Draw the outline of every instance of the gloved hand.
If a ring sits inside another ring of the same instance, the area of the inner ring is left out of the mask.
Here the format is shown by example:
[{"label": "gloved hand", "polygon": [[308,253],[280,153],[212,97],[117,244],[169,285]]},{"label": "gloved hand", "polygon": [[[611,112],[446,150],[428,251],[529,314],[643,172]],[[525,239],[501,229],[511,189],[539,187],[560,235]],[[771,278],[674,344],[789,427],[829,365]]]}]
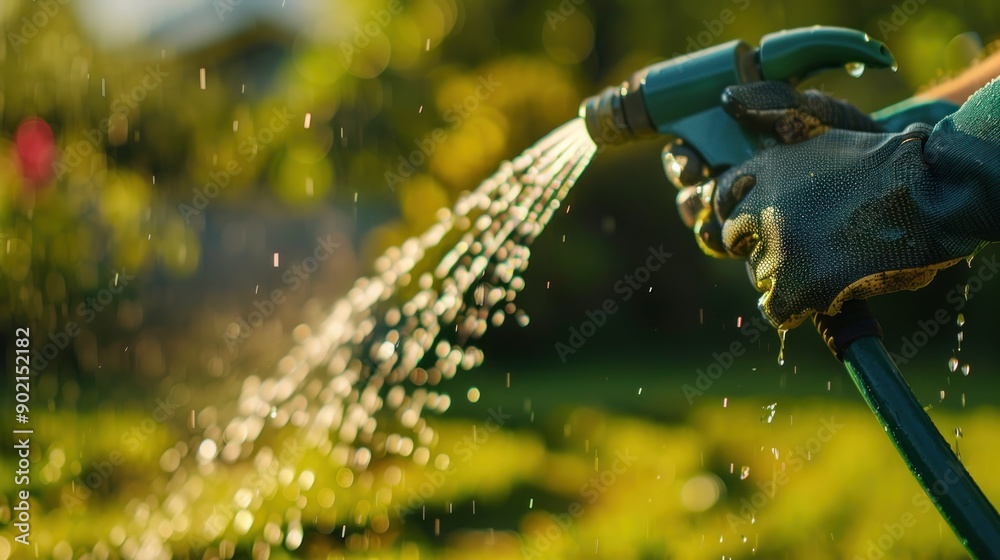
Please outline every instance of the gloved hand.
[{"label": "gloved hand", "polygon": [[[848,103],[827,96],[816,90],[801,92],[782,82],[759,82],[726,89],[722,105],[735,119],[786,144],[801,142],[834,128],[879,133],[882,129],[867,115]],[[745,183],[736,183],[729,189],[715,189],[716,182],[701,165],[697,155],[688,148],[681,139],[665,147],[663,154],[665,172],[669,180],[681,191],[677,198],[678,209],[685,224],[694,229],[700,246],[708,255],[719,257],[729,256],[722,244],[722,222],[742,196]]]},{"label": "gloved hand", "polygon": [[681,217],[695,230],[700,244],[710,255],[746,258],[754,286],[763,293],[757,305],[775,327],[790,329],[815,312],[835,314],[844,301],[925,286],[939,270],[974,254],[989,242],[1000,240],[1000,83],[996,79],[972,96],[958,111],[932,127],[916,123],[900,133],[873,132],[877,127],[854,108],[816,93],[800,94],[785,84],[764,82],[729,88],[722,97],[727,111],[742,123],[774,135],[782,143],[763,151],[742,165],[723,173],[713,182],[683,189],[677,198]]}]

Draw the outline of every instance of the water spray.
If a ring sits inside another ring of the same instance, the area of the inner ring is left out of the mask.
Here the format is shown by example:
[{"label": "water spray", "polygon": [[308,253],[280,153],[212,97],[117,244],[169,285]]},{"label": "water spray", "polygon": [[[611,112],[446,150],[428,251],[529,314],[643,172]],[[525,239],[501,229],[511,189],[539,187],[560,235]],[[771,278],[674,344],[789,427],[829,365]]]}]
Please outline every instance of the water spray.
[{"label": "water spray", "polygon": [[[897,68],[892,54],[885,45],[856,30],[817,26],[774,33],[764,36],[756,48],[739,39],[687,55],[663,61],[637,71],[620,85],[608,88],[580,104],[580,116],[598,148],[645,138],[662,137],[680,142],[670,150],[680,149],[701,175],[713,175],[744,162],[767,145],[769,139],[741,127],[722,107],[721,96],[726,87],[765,80],[786,82],[793,85],[819,72],[842,67],[857,78],[868,68]],[[816,325],[835,356],[844,363],[850,376],[911,471],[967,550],[977,558],[993,557],[1000,549],[1000,517],[922,408],[881,342],[882,332],[865,300],[848,301],[837,316],[818,315]],[[910,99],[874,113],[871,117],[887,131],[897,131],[914,122],[933,124],[958,108],[947,101]]]}]

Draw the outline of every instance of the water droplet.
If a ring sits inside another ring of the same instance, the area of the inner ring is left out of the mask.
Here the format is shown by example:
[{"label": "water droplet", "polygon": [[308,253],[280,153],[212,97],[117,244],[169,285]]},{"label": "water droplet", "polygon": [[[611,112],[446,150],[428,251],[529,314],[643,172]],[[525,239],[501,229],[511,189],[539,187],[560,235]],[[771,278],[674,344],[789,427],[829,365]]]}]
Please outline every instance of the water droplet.
[{"label": "water droplet", "polygon": [[744,480],[749,477],[750,473],[750,467],[748,466],[741,466],[740,479]]},{"label": "water droplet", "polygon": [[342,488],[348,488],[352,486],[355,478],[352,470],[346,467],[342,467],[336,472],[335,479],[338,485]]},{"label": "water droplet", "polygon": [[376,357],[378,361],[382,362],[386,361],[393,355],[395,347],[393,343],[387,340],[382,343],[378,348],[377,352]]},{"label": "water droplet", "polygon": [[861,62],[853,62],[845,64],[845,69],[851,77],[858,78],[862,76],[865,70],[865,64]]},{"label": "water droplet", "polygon": [[958,358],[953,356],[949,359],[948,363],[948,367],[950,372],[954,372],[958,369],[959,363]]},{"label": "water droplet", "polygon": [[890,70],[893,72],[897,72],[898,70],[898,63],[895,62],[891,65]]},{"label": "water droplet", "polygon": [[779,327],[778,331],[779,341],[780,341],[779,348],[778,361],[779,365],[784,365],[784,359],[783,354],[785,345],[785,341],[787,333],[787,329],[780,329]]},{"label": "water droplet", "polygon": [[773,403],[764,407],[763,406],[764,413],[761,418],[761,421],[771,424],[776,413],[776,409],[777,403]]},{"label": "water droplet", "polygon": [[525,313],[521,310],[519,308],[515,314],[515,318],[519,326],[526,327],[530,322],[530,317]]},{"label": "water droplet", "polygon": [[968,376],[970,373],[971,368],[969,364],[965,364],[961,366],[961,370],[964,376]]},{"label": "water droplet", "polygon": [[956,427],[954,432],[956,438],[961,439],[963,436],[963,432],[961,427]]},{"label": "water droplet", "polygon": [[959,313],[957,316],[956,322],[957,326],[961,327],[964,326],[965,322],[965,317],[963,313]]}]

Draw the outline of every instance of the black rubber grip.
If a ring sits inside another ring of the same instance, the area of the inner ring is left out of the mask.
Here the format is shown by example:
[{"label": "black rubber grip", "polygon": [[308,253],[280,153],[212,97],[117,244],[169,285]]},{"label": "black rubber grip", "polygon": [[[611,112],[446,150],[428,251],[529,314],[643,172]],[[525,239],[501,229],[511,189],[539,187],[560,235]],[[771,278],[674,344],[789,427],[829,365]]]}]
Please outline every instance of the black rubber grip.
[{"label": "black rubber grip", "polygon": [[840,312],[835,315],[818,314],[814,315],[814,322],[819,333],[830,350],[838,360],[843,361],[843,354],[847,347],[854,341],[864,337],[873,336],[883,340],[883,332],[868,303],[864,300],[849,300],[842,305]]}]

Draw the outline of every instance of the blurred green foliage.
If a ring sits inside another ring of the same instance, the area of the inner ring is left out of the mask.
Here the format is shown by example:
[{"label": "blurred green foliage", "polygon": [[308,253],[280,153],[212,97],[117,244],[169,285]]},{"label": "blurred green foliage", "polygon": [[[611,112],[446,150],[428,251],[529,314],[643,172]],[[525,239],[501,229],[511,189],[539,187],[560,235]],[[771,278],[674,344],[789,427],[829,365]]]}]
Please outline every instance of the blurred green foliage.
[{"label": "blurred green foliage", "polygon": [[[306,534],[300,546],[290,546],[297,558],[417,557],[446,558],[637,558],[741,556],[833,558],[871,557],[875,549],[892,558],[962,557],[962,548],[900,461],[864,405],[828,400],[799,400],[789,409],[780,404],[774,415],[735,396],[724,409],[720,403],[695,407],[683,425],[666,425],[587,407],[548,412],[542,425],[509,428],[482,421],[433,420],[450,462],[422,466],[410,460],[383,460],[365,472],[329,472],[329,459],[311,450],[294,453],[290,472],[314,473],[316,479],[285,487],[272,480],[260,488],[265,504],[245,530],[226,529],[219,540],[236,543],[237,557],[250,556],[258,541],[274,542],[269,523],[282,523],[282,514],[302,495],[308,499],[301,522]],[[149,514],[156,505],[128,497],[144,495],[151,471],[161,468],[160,452],[182,436],[159,426],[91,491],[83,485],[122,447],[115,437],[90,437],[86,446],[74,447],[84,433],[117,434],[107,418],[54,416],[38,427],[44,455],[38,463],[45,491],[37,499],[45,514],[36,523],[35,541],[45,557],[62,558],[128,533],[128,517]],[[939,418],[944,425],[963,425],[965,436],[959,441],[966,466],[993,500],[1000,496],[1000,484],[990,468],[1000,458],[990,435],[1000,418],[996,412],[981,408]],[[238,511],[228,503],[240,481],[255,476],[266,480],[267,472],[246,472],[246,466],[218,466],[202,492],[179,510],[173,526],[211,522],[212,516]],[[198,543],[189,536],[171,541],[180,558]],[[113,421],[124,426],[141,426],[141,416],[119,416]],[[521,424],[526,414],[508,409],[515,422]],[[77,425],[77,430],[54,429],[58,426]],[[3,480],[5,494],[12,482]]]}]

